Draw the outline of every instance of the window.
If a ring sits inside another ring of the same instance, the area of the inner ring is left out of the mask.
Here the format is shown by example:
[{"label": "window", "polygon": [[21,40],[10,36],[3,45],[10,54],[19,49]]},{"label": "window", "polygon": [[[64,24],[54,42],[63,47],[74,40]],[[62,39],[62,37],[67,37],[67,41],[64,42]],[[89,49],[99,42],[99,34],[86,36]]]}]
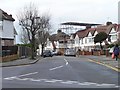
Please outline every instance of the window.
[{"label": "window", "polygon": [[111,40],[117,40],[117,35],[112,35],[111,38]]},{"label": "window", "polygon": [[89,43],[92,43],[93,42],[93,38],[89,38]]},{"label": "window", "polygon": [[71,43],[74,44],[76,42],[73,40],[71,40]]},{"label": "window", "polygon": [[111,42],[111,35],[108,36],[108,41]]},{"label": "window", "polygon": [[2,46],[6,45],[5,44],[4,40],[2,40],[1,43]]},{"label": "window", "polygon": [[81,40],[81,44],[83,44],[83,37]]}]

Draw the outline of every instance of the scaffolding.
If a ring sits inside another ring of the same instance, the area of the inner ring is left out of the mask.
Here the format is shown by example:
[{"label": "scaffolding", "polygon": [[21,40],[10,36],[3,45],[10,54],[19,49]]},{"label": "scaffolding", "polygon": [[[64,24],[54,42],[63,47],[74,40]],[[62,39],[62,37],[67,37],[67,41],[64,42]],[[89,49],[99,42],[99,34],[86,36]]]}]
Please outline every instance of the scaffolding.
[{"label": "scaffolding", "polygon": [[78,30],[82,30],[84,26],[85,29],[90,28],[93,26],[101,25],[102,24],[97,24],[89,23],[85,23],[71,22],[64,22],[66,23],[62,23],[61,22],[60,27],[59,29],[66,33],[66,34],[71,35],[71,33],[74,33],[78,31]]}]

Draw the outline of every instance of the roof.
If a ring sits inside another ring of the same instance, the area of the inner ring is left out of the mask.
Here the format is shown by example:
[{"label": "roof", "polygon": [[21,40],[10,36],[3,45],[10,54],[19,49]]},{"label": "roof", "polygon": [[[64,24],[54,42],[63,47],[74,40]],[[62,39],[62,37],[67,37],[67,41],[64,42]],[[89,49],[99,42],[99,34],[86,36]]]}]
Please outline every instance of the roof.
[{"label": "roof", "polygon": [[86,29],[84,30],[80,30],[75,33],[77,34],[79,38],[81,38],[85,37],[87,33]]},{"label": "roof", "polygon": [[61,25],[69,25],[82,26],[91,26],[102,25],[100,24],[87,23],[84,23],[72,22],[68,22],[64,23],[61,23]]},{"label": "roof", "polygon": [[90,31],[93,36],[96,30],[98,33],[103,32],[107,33],[108,35],[112,29],[113,27],[116,31],[116,29],[118,25],[114,24],[112,24],[110,25],[106,26],[108,25],[100,26],[99,26],[95,28],[91,28],[77,31],[76,33],[79,37],[80,38],[86,37],[87,36]]},{"label": "roof", "polygon": [[80,37],[78,38],[82,38],[87,36],[90,31],[92,35],[93,35],[96,29],[97,28],[90,28],[88,29],[80,30],[75,33]]},{"label": "roof", "polygon": [[0,9],[0,10],[2,13],[2,20],[4,20],[15,21],[15,20],[10,13],[10,15],[9,15],[4,11]]},{"label": "roof", "polygon": [[70,36],[63,32],[60,32],[56,34],[52,34],[50,37],[50,41],[56,41],[68,39],[70,38]]},{"label": "roof", "polygon": [[94,30],[98,32],[98,33],[102,32],[106,32],[106,31],[108,27],[109,26],[100,26],[98,27]]}]

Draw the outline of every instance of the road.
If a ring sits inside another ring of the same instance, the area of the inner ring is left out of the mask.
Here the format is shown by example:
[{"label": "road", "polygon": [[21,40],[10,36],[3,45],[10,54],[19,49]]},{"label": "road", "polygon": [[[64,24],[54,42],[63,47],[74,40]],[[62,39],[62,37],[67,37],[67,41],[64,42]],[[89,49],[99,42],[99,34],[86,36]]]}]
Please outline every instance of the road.
[{"label": "road", "polygon": [[104,66],[99,65],[95,63],[89,61],[88,58],[84,57],[79,58],[73,57],[57,56],[53,56],[55,57],[48,57],[43,59],[39,61],[35,64],[23,66],[10,67],[6,67],[2,68],[2,84],[3,88],[118,88],[118,72],[112,70]]}]

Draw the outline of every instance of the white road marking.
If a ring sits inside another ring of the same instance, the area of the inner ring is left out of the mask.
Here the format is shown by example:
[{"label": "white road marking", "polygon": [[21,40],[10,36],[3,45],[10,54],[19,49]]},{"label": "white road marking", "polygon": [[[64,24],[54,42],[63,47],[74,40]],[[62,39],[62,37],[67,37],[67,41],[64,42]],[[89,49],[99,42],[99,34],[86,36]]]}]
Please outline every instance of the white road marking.
[{"label": "white road marking", "polygon": [[48,80],[44,82],[51,83],[55,83],[57,81]]},{"label": "white road marking", "polygon": [[64,59],[66,63],[66,65],[68,65],[68,61],[65,59]]},{"label": "white road marking", "polygon": [[115,86],[115,84],[104,84],[106,83],[101,84],[89,82],[84,82],[82,83],[77,83],[80,85],[89,85],[102,86]]},{"label": "white road marking", "polygon": [[65,81],[73,84],[76,83],[80,83],[77,81]]},{"label": "white road marking", "polygon": [[78,85],[90,85],[90,83],[86,83],[85,82],[81,83],[78,83]]},{"label": "white road marking", "polygon": [[34,73],[30,73],[17,76],[9,77],[3,79],[6,79],[11,80],[15,78],[19,78],[25,76],[32,75],[33,74],[37,74],[39,72],[32,72]]},{"label": "white road marking", "polygon": [[31,75],[39,73],[37,72],[32,72],[34,73],[30,73],[17,76],[17,77],[21,77]]},{"label": "white road marking", "polygon": [[50,71],[55,70],[59,68],[62,68],[64,66],[60,66],[53,68],[49,69]]},{"label": "white road marking", "polygon": [[3,79],[9,80],[12,80],[18,77],[14,76],[14,77],[9,77]]},{"label": "white road marking", "polygon": [[60,83],[67,84],[72,84],[74,83],[68,82],[62,82]]},{"label": "white road marking", "polygon": [[120,88],[120,86],[115,86],[116,88]]},{"label": "white road marking", "polygon": [[52,81],[58,82],[62,82],[64,80],[60,80],[52,79]]},{"label": "white road marking", "polygon": [[31,79],[29,78],[16,78],[18,77],[15,78],[13,79],[25,81]]},{"label": "white road marking", "polygon": [[[12,77],[6,80],[14,80],[12,79],[23,81],[27,81],[40,82],[53,83],[58,83],[65,84],[69,84],[82,85],[86,85],[87,86],[92,85],[100,87],[110,87],[111,86],[116,87],[120,87],[120,86],[118,86],[114,84],[107,84],[105,83],[101,84],[90,82],[83,82],[81,83],[77,81],[66,81],[54,79],[41,79],[27,78],[22,78],[16,77]],[[6,79],[5,77],[4,79]]]},{"label": "white road marking", "polygon": [[39,82],[43,80],[39,79],[32,79],[31,77],[30,81],[32,81]]},{"label": "white road marking", "polygon": [[[49,69],[50,71],[58,69],[63,67],[63,65],[53,68]],[[68,65],[68,61],[65,59],[64,58],[65,62],[65,65]]]},{"label": "white road marking", "polygon": [[96,86],[115,86],[115,84],[106,84],[102,83],[104,84],[96,84]]}]

